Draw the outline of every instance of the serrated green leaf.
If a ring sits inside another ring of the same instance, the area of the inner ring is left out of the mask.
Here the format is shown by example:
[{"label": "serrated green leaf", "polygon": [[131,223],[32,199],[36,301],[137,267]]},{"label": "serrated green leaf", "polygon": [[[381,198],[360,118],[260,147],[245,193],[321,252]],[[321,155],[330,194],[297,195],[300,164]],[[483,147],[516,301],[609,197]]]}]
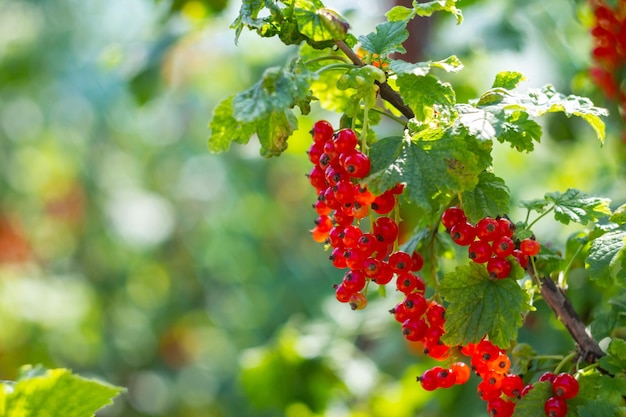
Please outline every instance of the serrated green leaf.
[{"label": "serrated green leaf", "polygon": [[455,106],[458,116],[456,122],[465,128],[469,134],[477,138],[477,139],[486,141],[496,138],[496,128],[495,126],[498,122],[497,118],[494,114],[467,104],[458,104]]},{"label": "serrated green leaf", "polygon": [[403,6],[395,6],[388,11],[385,15],[389,21],[402,21],[410,18],[413,13],[413,9]]},{"label": "serrated green leaf", "polygon": [[348,22],[335,11],[324,7],[320,1],[316,0],[295,0],[293,15],[297,23],[301,33],[316,42],[342,40],[346,38],[349,27]]},{"label": "serrated green leaf", "polygon": [[392,136],[390,137],[382,138],[376,142],[371,146],[369,155],[371,160],[371,173],[378,173],[386,169],[393,164],[400,155],[404,145],[402,136]]},{"label": "serrated green leaf", "polygon": [[427,75],[432,67],[440,68],[447,72],[459,72],[464,66],[456,56],[453,55],[441,61],[431,61],[412,63],[400,59],[396,60],[390,60],[389,68],[397,75],[406,75],[410,74],[418,76],[423,76]]},{"label": "serrated green leaf", "polygon": [[619,225],[623,225],[626,224],[626,204],[623,204],[614,211],[608,220]]},{"label": "serrated green leaf", "polygon": [[450,345],[465,345],[478,342],[487,334],[491,342],[502,348],[507,348],[512,340],[517,338],[518,329],[522,326],[522,314],[529,308],[527,294],[518,284],[515,280],[510,278],[491,280],[485,266],[481,264],[471,263],[467,265],[458,266],[453,272],[446,274],[440,284],[439,290],[445,301],[449,304],[447,308],[445,328],[446,332],[442,338],[444,342]]},{"label": "serrated green leaf", "polygon": [[451,86],[430,75],[420,76],[411,75],[400,75],[396,82],[400,94],[408,106],[414,110],[416,118],[421,121],[425,121],[429,120],[434,116],[435,107],[438,112],[450,114],[454,113],[455,93]]},{"label": "serrated green leaf", "polygon": [[504,120],[501,121],[500,130],[497,134],[498,141],[502,143],[508,142],[511,147],[521,152],[530,152],[534,150],[534,142],[539,143],[542,135],[542,130],[541,126],[529,117],[527,113],[522,111],[515,111],[506,115]]},{"label": "serrated green leaf", "polygon": [[626,341],[614,337],[609,344],[607,350],[607,355],[599,359],[601,368],[614,375],[626,372]]},{"label": "serrated green leaf", "polygon": [[591,196],[578,190],[569,188],[565,193],[555,192],[545,194],[546,200],[552,202],[554,206],[555,219],[566,225],[571,221],[582,224],[585,224],[606,217],[611,214],[610,205],[610,199]]},{"label": "serrated green leaf", "polygon": [[591,401],[586,404],[577,407],[576,410],[578,417],[624,417],[620,411],[619,407],[611,403],[603,401]]},{"label": "serrated green leaf", "polygon": [[544,405],[547,399],[553,395],[551,383],[547,382],[537,382],[529,392],[517,402],[513,416],[514,417],[536,417],[545,415],[544,409]]},{"label": "serrated green leaf", "polygon": [[229,26],[236,31],[235,40],[236,43],[244,27],[248,26],[257,28],[261,28],[265,22],[264,19],[259,19],[258,16],[261,10],[265,8],[265,0],[242,0],[238,16],[234,22]]},{"label": "serrated green leaf", "polygon": [[381,56],[385,56],[394,53],[405,53],[406,51],[402,44],[408,38],[409,34],[406,28],[407,21],[391,21],[378,24],[375,29],[375,32],[358,38],[362,48],[371,53]]},{"label": "serrated green leaf", "polygon": [[210,123],[210,133],[208,141],[209,151],[219,153],[229,149],[232,142],[246,144],[255,131],[255,126],[251,123],[243,123],[235,119],[233,115],[232,101],[233,96],[219,104],[214,110],[212,119]]},{"label": "serrated green leaf", "polygon": [[510,204],[510,195],[509,190],[503,179],[496,176],[492,173],[486,171],[479,174],[479,180],[477,185],[474,189],[468,190],[462,193],[463,206],[465,213],[469,219],[475,222],[479,219],[488,216],[492,216],[496,214],[505,214],[509,212]]},{"label": "serrated green leaf", "polygon": [[265,157],[278,156],[287,148],[287,139],[297,128],[298,123],[295,115],[289,110],[273,111],[266,120],[258,124],[257,133],[261,147],[261,155]]},{"label": "serrated green leaf", "polygon": [[462,14],[460,10],[456,8],[455,4],[458,0],[438,0],[426,2],[421,3],[416,0],[413,1],[414,12],[419,16],[430,16],[434,13],[439,11],[443,11],[448,12],[454,15],[459,25],[462,22],[463,18]]},{"label": "serrated green leaf", "polygon": [[503,88],[508,90],[512,90],[518,86],[519,82],[525,80],[524,74],[518,72],[512,71],[504,71],[497,74],[493,84],[491,88]]},{"label": "serrated green leaf", "polygon": [[518,203],[518,206],[529,210],[534,211],[541,213],[545,211],[546,208],[549,204],[549,202],[544,199],[535,199],[531,200],[523,200]]},{"label": "serrated green leaf", "polygon": [[[600,380],[599,391],[603,399],[602,403],[610,404],[614,406],[621,403],[626,395],[626,380],[623,374],[614,376],[605,375],[604,374]],[[608,416],[612,414],[604,414]]]},{"label": "serrated green leaf", "polygon": [[112,399],[125,389],[85,378],[72,374],[68,369],[53,369],[41,374],[40,372],[32,373],[24,372],[20,380],[11,385],[11,389],[0,389],[0,402],[3,406],[0,410],[0,417],[84,417],[93,416],[96,411],[112,403]]},{"label": "serrated green leaf", "polygon": [[[366,180],[373,192],[381,192],[394,186],[398,183],[407,183],[405,194],[408,200],[425,209],[432,209],[436,208],[452,195],[475,187],[478,181],[478,176],[483,169],[476,154],[468,149],[467,142],[463,137],[453,137],[444,132],[439,133],[446,134],[438,139],[426,141],[416,140],[408,141],[397,138],[391,139],[383,145],[374,146],[371,150],[371,158],[374,162],[381,154],[382,162],[375,162],[370,175]],[[392,155],[396,155],[394,160],[389,164]]]},{"label": "serrated green leaf", "polygon": [[621,286],[626,286],[626,270],[622,265],[624,257],[625,249],[626,230],[621,229],[615,231],[609,232],[593,240],[590,247],[586,263],[590,279],[597,281],[598,284],[605,287],[617,284]]}]

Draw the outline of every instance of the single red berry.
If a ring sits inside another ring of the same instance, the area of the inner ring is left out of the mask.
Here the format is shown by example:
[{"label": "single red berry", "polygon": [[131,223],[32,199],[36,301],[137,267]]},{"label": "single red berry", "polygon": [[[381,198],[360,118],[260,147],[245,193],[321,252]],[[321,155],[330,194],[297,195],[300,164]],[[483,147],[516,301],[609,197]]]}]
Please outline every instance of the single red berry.
[{"label": "single red berry", "polygon": [[364,309],[367,305],[367,299],[365,295],[363,293],[359,292],[354,292],[350,297],[348,302],[352,310],[359,310]]},{"label": "single red berry", "polygon": [[376,236],[379,241],[387,243],[393,243],[398,236],[399,230],[397,223],[392,219],[388,217],[383,216],[376,219],[373,226],[373,232]]},{"label": "single red berry", "polygon": [[314,222],[318,229],[321,231],[329,232],[333,227],[332,219],[328,216],[326,215],[322,215],[317,217],[317,218]]},{"label": "single red berry", "polygon": [[324,171],[324,175],[329,185],[333,186],[340,182],[345,181],[350,182],[350,178],[343,168],[336,166],[327,166]]},{"label": "single red berry", "polygon": [[452,239],[457,245],[462,246],[467,246],[471,244],[475,240],[476,234],[475,228],[470,223],[466,222],[461,222],[453,226],[450,230],[450,235]]},{"label": "single red berry", "polygon": [[324,170],[320,166],[314,165],[311,169],[307,176],[310,184],[317,190],[321,190],[325,189],[328,185],[327,181],[324,174]]},{"label": "single red berry", "polygon": [[[335,165],[339,163],[339,157],[340,153],[339,152],[336,148],[334,142],[330,141],[323,144],[323,150],[324,150],[323,154],[327,155],[329,159],[329,165]],[[321,160],[322,158],[320,156],[320,166],[321,164]]]},{"label": "single red berry", "polygon": [[366,278],[365,274],[361,271],[357,270],[350,270],[345,273],[342,284],[347,290],[354,292],[361,291],[365,286],[366,282]]},{"label": "single red berry", "polygon": [[424,264],[424,259],[420,253],[416,251],[415,250],[411,256],[411,271],[414,272],[419,272],[422,268]]},{"label": "single red berry", "polygon": [[504,217],[501,217],[497,219],[499,226],[499,231],[501,236],[506,236],[512,238],[514,234],[516,227],[516,225],[510,221],[510,220]]},{"label": "single red berry", "polygon": [[527,268],[529,262],[529,258],[528,255],[523,254],[519,249],[515,249],[512,253],[513,254],[511,255],[515,257],[522,268],[525,269]]},{"label": "single red berry", "polygon": [[380,266],[378,272],[372,279],[375,282],[380,285],[385,285],[389,283],[392,279],[394,275],[393,271],[389,265],[385,262],[379,260]]},{"label": "single red berry", "polygon": [[445,320],[445,315],[446,309],[441,305],[435,302],[431,302],[426,311],[426,318],[428,322],[431,326],[438,327],[443,327]]},{"label": "single red berry", "polygon": [[330,231],[328,237],[328,242],[333,248],[342,247],[343,245],[343,230],[346,229],[342,226],[334,226]]},{"label": "single red berry", "polygon": [[366,185],[356,185],[355,190],[356,188],[355,200],[361,204],[369,206],[375,199],[375,195],[369,191]]},{"label": "single red berry", "polygon": [[342,303],[347,303],[354,292],[349,290],[344,286],[341,284],[335,286],[335,295],[337,300]]},{"label": "single red berry", "polygon": [[445,369],[445,368],[438,372],[437,376],[438,380],[438,386],[442,388],[449,388],[456,384],[456,374],[450,369]]},{"label": "single red berry", "polygon": [[407,340],[412,341],[421,341],[428,327],[424,320],[420,318],[410,317],[404,321],[402,325],[402,333]]},{"label": "single red berry", "polygon": [[314,164],[314,165],[318,165],[320,161],[321,156],[324,152],[324,150],[323,143],[316,143],[314,142],[309,148],[307,152],[310,162]]},{"label": "single red berry", "polygon": [[493,241],[492,246],[493,254],[498,257],[502,258],[506,258],[507,256],[511,255],[515,248],[515,244],[511,238],[506,236],[500,236]]},{"label": "single red berry", "polygon": [[502,392],[509,397],[513,397],[520,398],[522,394],[524,387],[524,383],[522,379],[519,375],[512,374],[508,374],[503,378],[501,386]]},{"label": "single red berry", "polygon": [[425,312],[428,306],[428,303],[424,297],[422,293],[410,293],[412,294],[407,294],[404,300],[404,303],[408,311],[411,315],[419,317]]},{"label": "single red berry", "polygon": [[318,200],[317,202],[313,204],[313,207],[318,215],[322,216],[323,215],[329,215],[332,211],[332,209],[326,205],[323,201]]},{"label": "single red berry", "polygon": [[358,243],[363,234],[361,229],[355,225],[349,225],[344,228],[342,241],[343,245],[347,248],[358,248]]},{"label": "single red berry", "polygon": [[434,367],[434,368],[427,370],[423,373],[421,377],[418,377],[418,381],[419,381],[423,389],[427,391],[435,391],[438,387],[439,378],[437,376],[441,369],[443,368],[439,367]]},{"label": "single red berry", "polygon": [[501,374],[505,374],[509,371],[511,364],[510,359],[506,353],[500,352],[496,358],[488,362],[488,367],[496,372]]},{"label": "single red berry", "polygon": [[401,302],[396,305],[393,309],[389,310],[390,313],[394,315],[394,319],[398,322],[402,324],[403,323],[410,318],[410,314],[407,311],[405,305]]},{"label": "single red berry", "polygon": [[375,235],[370,233],[362,233],[359,237],[356,243],[356,248],[360,251],[369,256],[373,254],[377,247],[379,243]]},{"label": "single red berry", "polygon": [[311,234],[314,241],[320,243],[324,243],[328,238],[329,232],[325,230],[321,230],[318,225],[311,230],[310,231]]},{"label": "single red berry", "polygon": [[369,173],[371,165],[369,158],[366,155],[359,151],[355,151],[345,156],[341,162],[341,164],[347,173],[353,178],[362,178],[366,177]]},{"label": "single red berry", "polygon": [[336,200],[342,205],[349,204],[353,204],[354,200],[354,186],[350,181],[342,180],[335,184],[332,189]]},{"label": "single red berry", "polygon": [[352,213],[353,216],[358,219],[362,219],[366,217],[369,213],[369,206],[367,205],[362,205],[359,203],[355,201],[353,204]]},{"label": "single red berry", "polygon": [[552,383],[556,377],[556,374],[555,374],[551,372],[544,372],[539,378],[539,382],[544,382],[546,381]]},{"label": "single red berry", "polygon": [[409,294],[413,292],[417,292],[423,294],[425,291],[425,284],[423,280],[419,277],[411,273],[405,272],[397,275],[396,282],[396,288],[397,290],[406,294]]},{"label": "single red berry", "polygon": [[500,235],[500,226],[497,220],[493,218],[489,217],[485,217],[477,222],[476,227],[476,235],[479,239],[488,241],[492,241]]},{"label": "single red berry", "polygon": [[483,380],[478,384],[477,391],[481,399],[488,402],[496,399],[501,396],[501,390],[488,382],[489,381]]},{"label": "single red berry", "polygon": [[487,264],[487,269],[492,279],[501,279],[505,278],[509,276],[511,270],[511,266],[508,260],[503,258],[496,257],[492,257]]},{"label": "single red berry", "polygon": [[340,226],[347,226],[352,224],[354,220],[354,216],[351,215],[342,211],[336,211],[333,216],[333,218],[336,224]]},{"label": "single red berry", "polygon": [[559,373],[554,379],[552,383],[552,388],[554,393],[556,397],[562,398],[567,400],[573,398],[578,394],[579,388],[579,384],[577,380],[571,374],[565,373]]},{"label": "single red berry", "polygon": [[513,414],[516,405],[512,402],[501,398],[497,398],[492,400],[487,403],[487,407],[488,415],[492,417],[511,417]]},{"label": "single red berry", "polygon": [[424,353],[434,359],[440,361],[444,361],[449,358],[450,354],[450,348],[439,340],[439,341],[432,343],[426,343]]},{"label": "single red berry", "polygon": [[411,267],[411,255],[405,252],[401,251],[393,252],[389,257],[388,262],[391,267],[395,273],[399,273],[406,272],[410,271]]},{"label": "single red berry", "polygon": [[386,214],[392,211],[395,206],[395,195],[389,191],[387,191],[382,194],[376,197],[372,203],[371,202],[371,207],[376,213],[381,214]]},{"label": "single red berry", "polygon": [[450,207],[443,212],[441,220],[442,224],[447,228],[445,229],[451,229],[455,225],[459,223],[466,222],[467,218],[464,212],[461,208],[457,207]]},{"label": "single red berry", "polygon": [[462,384],[466,383],[469,379],[471,375],[471,369],[466,363],[462,362],[456,362],[451,365],[451,370],[455,373],[456,377],[455,384]]},{"label": "single red berry", "polygon": [[565,417],[568,409],[567,404],[564,399],[557,397],[550,397],[545,401],[544,407],[545,415],[549,417]]},{"label": "single red berry", "polygon": [[520,251],[524,254],[528,256],[534,256],[538,254],[540,250],[540,243],[533,239],[528,238],[521,241],[520,246]]},{"label": "single red berry", "polygon": [[488,261],[492,256],[492,248],[488,241],[481,240],[476,240],[470,244],[468,248],[468,255],[471,260],[477,263],[484,263]]},{"label": "single red berry", "polygon": [[349,249],[344,251],[344,255],[346,262],[347,267],[351,269],[362,269],[364,261],[367,257],[361,252],[355,249]]},{"label": "single red berry", "polygon": [[347,261],[345,255],[345,248],[341,247],[336,247],[338,248],[334,248],[329,258],[331,261],[334,267],[340,269],[347,268]]},{"label": "single red berry", "polygon": [[344,128],[335,133],[333,140],[335,147],[339,153],[343,153],[352,152],[356,147],[358,143],[358,138],[356,134],[353,130],[348,128]]},{"label": "single red berry", "polygon": [[520,397],[523,397],[534,388],[534,385],[532,384],[527,384],[529,385],[525,385],[520,394]]},{"label": "single red berry", "polygon": [[313,141],[319,143],[323,143],[332,140],[333,132],[334,131],[332,125],[328,121],[324,120],[320,120],[315,122],[311,131]]}]

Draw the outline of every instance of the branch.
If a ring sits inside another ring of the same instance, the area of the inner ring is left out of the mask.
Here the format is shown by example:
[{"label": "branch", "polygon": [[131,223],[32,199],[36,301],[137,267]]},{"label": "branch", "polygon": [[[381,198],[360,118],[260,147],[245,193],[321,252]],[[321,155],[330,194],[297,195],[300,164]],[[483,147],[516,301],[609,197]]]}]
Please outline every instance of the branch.
[{"label": "branch", "polygon": [[578,346],[582,358],[589,363],[593,363],[604,355],[601,349],[595,340],[588,334],[584,325],[578,316],[570,301],[556,285],[552,279],[544,277],[540,279],[541,283],[541,293],[545,301],[555,313],[557,317],[564,325]]},{"label": "branch", "polygon": [[[408,119],[415,117],[414,113],[404,102],[399,94],[387,83],[380,83],[376,82],[380,88],[380,93],[381,97],[397,109]],[[365,64],[353,50],[343,41],[336,41],[335,43],[341,51],[345,53],[348,58],[357,66],[364,66]]]}]

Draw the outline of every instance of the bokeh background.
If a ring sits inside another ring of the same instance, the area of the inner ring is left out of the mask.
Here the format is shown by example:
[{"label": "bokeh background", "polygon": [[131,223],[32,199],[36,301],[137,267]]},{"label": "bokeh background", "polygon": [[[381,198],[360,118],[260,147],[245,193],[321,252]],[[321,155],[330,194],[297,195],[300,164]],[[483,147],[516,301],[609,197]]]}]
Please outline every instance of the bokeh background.
[{"label": "bokeh background", "polygon": [[[405,343],[387,310],[397,302],[395,293],[375,301],[363,312],[353,312],[334,300],[332,286],[341,275],[330,267],[323,249],[309,238],[314,196],[305,178],[309,127],[319,117],[336,122],[339,117],[314,107],[312,115],[299,121],[301,127],[282,158],[262,159],[255,144],[235,145],[227,154],[211,155],[206,146],[211,111],[218,102],[252,85],[267,66],[282,64],[295,50],[245,32],[236,47],[230,26],[240,5],[233,0],[115,0],[96,2],[71,0],[0,0],[0,379],[13,379],[22,363],[65,368],[129,388],[127,392],[98,415],[132,417],[351,416],[485,416],[485,405],[475,396],[475,382],[432,395],[418,388],[414,377],[434,364]],[[585,123],[558,115],[543,118],[545,137],[535,153],[521,156],[504,147],[496,147],[495,170],[509,182],[514,199],[540,197],[546,192],[574,187],[624,203],[626,192],[621,118],[615,104],[606,100],[586,76],[590,65],[589,7],[583,1],[553,0],[460,0],[466,21],[458,27],[447,15],[420,21],[412,53],[424,59],[441,59],[456,53],[467,68],[459,74],[447,76],[457,89],[459,102],[479,95],[502,69],[525,72],[529,89],[551,82],[562,92],[591,96],[596,104],[609,107],[608,138],[603,148]],[[572,347],[551,315],[541,308],[521,336],[546,354]],[[348,17],[357,36],[370,32],[392,2],[329,0],[325,3]],[[597,295],[578,289],[573,279],[571,295],[584,318],[593,316]],[[536,233],[558,246],[575,229],[555,229],[546,221]]]}]

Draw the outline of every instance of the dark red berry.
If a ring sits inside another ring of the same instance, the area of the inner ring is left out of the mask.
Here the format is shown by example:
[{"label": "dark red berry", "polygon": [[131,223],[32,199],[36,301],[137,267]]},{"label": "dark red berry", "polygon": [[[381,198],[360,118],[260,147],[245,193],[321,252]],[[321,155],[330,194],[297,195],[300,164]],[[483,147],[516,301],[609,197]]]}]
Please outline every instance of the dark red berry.
[{"label": "dark red berry", "polygon": [[422,268],[424,264],[424,260],[422,256],[419,252],[415,251],[414,251],[411,257],[411,271],[414,272],[419,272]]},{"label": "dark red berry", "polygon": [[406,272],[410,271],[411,267],[411,255],[405,252],[401,251],[393,252],[389,257],[388,262],[391,267],[395,273],[399,273]]},{"label": "dark red berry", "polygon": [[502,217],[497,219],[499,226],[499,231],[501,236],[513,237],[516,227],[517,226],[508,219],[504,217]]},{"label": "dark red berry", "polygon": [[493,218],[489,217],[485,217],[477,222],[476,227],[476,235],[479,239],[488,241],[492,241],[500,235],[500,226],[497,220]]},{"label": "dark red berry", "polygon": [[565,399],[569,399],[574,398],[578,394],[579,388],[579,384],[577,380],[571,374],[565,373],[559,373],[554,379],[552,383],[552,388],[555,396]]},{"label": "dark red berry", "polygon": [[500,236],[493,241],[492,246],[493,254],[498,257],[502,258],[506,258],[507,256],[511,255],[515,248],[515,244],[511,238],[506,236]]},{"label": "dark red berry", "polygon": [[408,319],[403,322],[402,327],[402,333],[407,340],[412,341],[421,341],[428,327],[424,320],[420,318],[416,318],[411,315]]},{"label": "dark red berry", "polygon": [[487,269],[492,279],[501,279],[505,278],[509,276],[511,270],[511,266],[508,260],[503,258],[496,257],[492,257],[487,264]]},{"label": "dark red berry", "polygon": [[467,246],[471,244],[475,240],[476,234],[474,226],[467,222],[461,222],[453,226],[450,230],[450,235],[453,241],[457,244],[461,246]]},{"label": "dark red berry", "polygon": [[477,263],[484,263],[488,261],[492,256],[492,248],[488,241],[481,240],[476,240],[470,244],[468,248],[468,255],[471,260]]},{"label": "dark red berry", "polygon": [[332,140],[333,132],[333,128],[331,124],[327,121],[323,120],[318,120],[320,121],[315,122],[311,131],[313,141],[319,143],[323,143]]},{"label": "dark red berry", "polygon": [[344,128],[335,133],[333,140],[336,150],[340,153],[346,153],[354,151],[358,143],[358,138],[356,134],[353,130],[348,128]]},{"label": "dark red berry", "polygon": [[457,207],[451,207],[446,209],[442,215],[441,222],[447,229],[451,229],[455,225],[459,223],[466,222],[467,218],[464,212],[461,208]]},{"label": "dark red berry", "polygon": [[568,409],[567,404],[564,399],[557,397],[551,397],[546,400],[544,407],[545,415],[549,417],[565,417]]},{"label": "dark red berry", "polygon": [[369,158],[364,154],[359,151],[355,151],[349,154],[341,161],[343,167],[348,174],[349,175],[354,178],[362,178],[366,177],[369,173],[371,164]]},{"label": "dark red berry", "polygon": [[395,196],[391,191],[387,191],[382,194],[375,197],[374,201],[371,203],[371,207],[376,213],[381,214],[386,214],[392,211],[395,206]]}]

